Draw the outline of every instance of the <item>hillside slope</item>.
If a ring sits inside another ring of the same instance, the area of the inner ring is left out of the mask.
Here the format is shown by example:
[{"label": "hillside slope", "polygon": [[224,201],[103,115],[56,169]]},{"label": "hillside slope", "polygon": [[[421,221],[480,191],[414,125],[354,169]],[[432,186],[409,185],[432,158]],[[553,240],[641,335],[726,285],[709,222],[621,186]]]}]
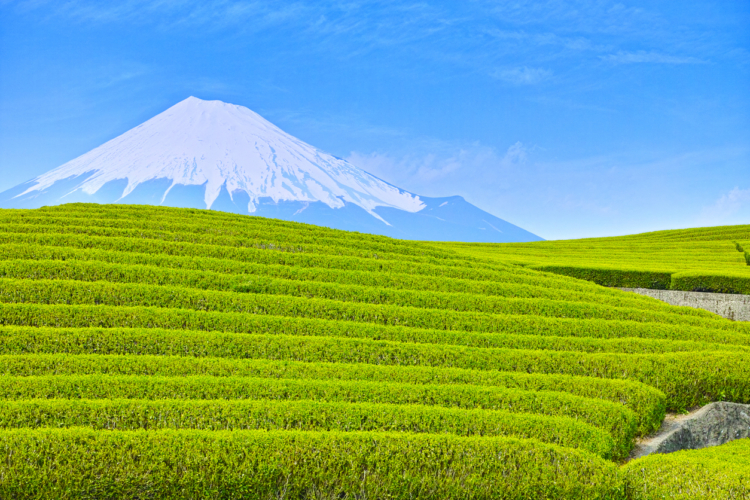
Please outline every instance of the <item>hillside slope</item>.
[{"label": "hillside slope", "polygon": [[[0,497],[267,498],[644,498],[681,490],[679,479],[665,485],[658,475],[665,463],[644,460],[644,468],[620,466],[636,438],[658,428],[666,411],[679,411],[714,400],[750,401],[750,325],[733,323],[703,311],[669,306],[651,299],[478,256],[465,255],[438,244],[398,240],[277,220],[200,210],[139,206],[74,204],[33,210],[0,210],[0,423]],[[720,460],[676,457],[668,467],[686,460],[719,482],[725,471],[746,465],[740,442]]]},{"label": "hillside slope", "polygon": [[750,293],[750,225],[738,225],[663,231],[615,237],[490,245],[478,245],[467,243],[445,243],[443,248],[457,251],[464,255],[506,263],[514,263],[531,268],[588,280],[607,286],[682,290],[687,291],[710,291],[722,293]]}]

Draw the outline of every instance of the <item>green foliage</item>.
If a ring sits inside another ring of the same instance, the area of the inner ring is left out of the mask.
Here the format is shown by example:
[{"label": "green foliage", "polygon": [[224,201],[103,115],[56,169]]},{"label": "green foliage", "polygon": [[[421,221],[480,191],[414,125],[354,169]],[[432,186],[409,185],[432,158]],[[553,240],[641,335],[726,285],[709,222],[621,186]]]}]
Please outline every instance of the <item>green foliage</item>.
[{"label": "green foliage", "polygon": [[496,437],[458,437],[447,435],[343,432],[253,431],[94,431],[81,428],[0,431],[0,449],[6,458],[0,463],[0,496],[7,498],[206,498],[371,498],[412,499],[455,498],[616,499],[624,497],[622,481],[614,465],[587,453],[528,440]]},{"label": "green foliage", "polygon": [[320,401],[232,400],[175,400],[101,399],[95,400],[37,399],[16,401],[0,401],[0,428],[85,427],[102,430],[174,429],[227,430],[360,431],[428,433],[446,433],[464,436],[511,436],[536,439],[543,442],[582,449],[605,458],[614,458],[614,441],[609,433],[573,418],[503,411],[471,410],[418,405],[324,402]]},{"label": "green foliage", "polygon": [[628,463],[623,470],[626,477],[629,498],[646,500],[667,498],[681,500],[698,498],[710,500],[750,498],[750,439],[740,439],[721,446],[694,450],[688,450],[665,454],[654,454]]},{"label": "green foliage", "polygon": [[128,355],[116,356],[105,354],[90,355],[34,354],[33,355],[0,355],[0,373],[9,376],[92,375],[154,375],[168,377],[200,376],[321,380],[366,381],[381,383],[484,386],[532,391],[563,392],[584,398],[599,399],[625,405],[635,412],[638,425],[638,434],[646,434],[658,428],[665,414],[665,395],[649,386],[628,380],[617,380],[555,374],[536,374],[487,370],[481,371],[456,368],[388,365],[376,365],[257,359],[206,358],[175,356]]},{"label": "green foliage", "polygon": [[627,499],[675,496],[673,492],[703,492],[684,480],[658,482],[658,476],[683,468],[708,477],[708,492],[741,490],[716,488],[712,482],[741,477],[713,464],[725,458],[744,467],[734,451],[693,461],[635,461],[621,469],[610,461],[627,457],[634,439],[658,428],[667,410],[680,411],[715,399],[750,403],[750,325],[730,322],[700,310],[670,306],[652,299],[598,286],[745,290],[743,248],[750,226],[673,231],[617,238],[493,245],[402,241],[284,221],[199,210],[158,207],[77,204],[33,210],[0,210],[0,436],[0,498],[588,498]]},{"label": "green foliage", "polygon": [[[750,279],[745,263],[750,266],[750,252],[746,251],[741,240],[746,240],[750,234],[750,225],[652,232],[619,237],[525,243],[480,245],[463,243],[451,243],[437,244],[448,250],[453,250],[468,257],[488,260],[494,263],[518,263],[530,268],[586,280],[609,287],[667,289],[674,288],[675,278],[686,272],[697,275],[734,277],[738,275]],[[747,286],[730,293],[749,293]]]},{"label": "green foliage", "polygon": [[[403,293],[411,302],[404,306],[392,305],[396,300],[387,300],[386,304],[359,303],[331,298],[299,297],[268,294],[252,294],[197,290],[180,287],[165,287],[149,285],[94,282],[81,286],[80,282],[64,280],[28,280],[0,279],[0,303],[89,304],[120,306],[156,306],[172,308],[313,318],[452,330],[494,332],[504,331],[508,315],[526,315],[540,317],[587,318],[670,324],[676,324],[742,331],[749,331],[713,316],[685,315],[553,301],[541,299],[496,299],[489,302],[496,305],[494,313],[455,310],[450,308],[423,307],[427,305],[437,305],[426,292]],[[375,290],[361,295],[364,301],[368,295],[375,302],[377,296],[389,297],[384,291]],[[457,307],[465,301],[463,296],[449,297],[444,301]],[[355,298],[362,289],[354,289],[352,295],[338,296],[338,299]],[[342,290],[341,286],[331,285],[332,294]]]},{"label": "green foliage", "polygon": [[355,242],[347,239],[330,239],[316,235],[305,235],[293,230],[278,230],[266,228],[253,231],[249,234],[241,235],[207,229],[203,225],[195,232],[190,231],[191,225],[183,221],[172,224],[160,222],[151,223],[142,220],[131,223],[119,221],[101,226],[97,224],[97,219],[87,219],[80,221],[78,225],[69,226],[65,221],[52,218],[43,220],[43,224],[29,224],[26,220],[20,223],[5,220],[0,227],[0,232],[5,233],[36,235],[58,235],[73,234],[95,237],[133,238],[235,248],[244,248],[267,249],[284,252],[346,255],[363,258],[407,261],[469,268],[481,266],[471,258],[442,253],[440,258],[432,257],[437,252],[426,247],[420,250],[404,249],[404,245]]},{"label": "green foliage", "polygon": [[[496,271],[481,280],[448,277],[440,273],[446,270],[438,266],[407,266],[397,261],[379,261],[373,264],[370,260],[333,256],[322,257],[271,252],[246,252],[247,262],[223,258],[173,255],[169,253],[144,253],[93,248],[76,248],[65,246],[44,246],[33,241],[23,244],[8,243],[0,244],[0,259],[4,260],[3,272],[8,276],[33,278],[36,272],[56,272],[60,276],[82,276],[76,279],[133,278],[133,264],[140,270],[147,266],[147,279],[160,271],[159,280],[176,279],[194,283],[192,270],[209,275],[210,281],[207,286],[233,287],[242,280],[234,275],[260,275],[289,279],[355,284],[388,288],[471,293],[483,295],[559,298],[561,294],[579,293],[591,302],[610,301],[631,303],[639,298],[604,290],[589,284],[560,277],[539,279],[539,273],[530,273],[519,268],[511,271]],[[59,267],[59,262],[44,261],[66,261],[68,268]],[[649,301],[640,300],[639,305],[646,308]],[[35,270],[32,263],[23,261],[38,261]],[[442,276],[437,281],[433,276]],[[578,295],[567,295],[574,298]]]},{"label": "green foliage", "polygon": [[[510,272],[503,270],[495,270],[490,266],[481,268],[442,265],[440,263],[405,261],[399,259],[393,260],[355,255],[302,253],[278,251],[253,247],[237,247],[155,239],[140,239],[136,233],[131,237],[92,236],[78,233],[69,234],[43,233],[12,233],[8,227],[8,233],[2,233],[3,226],[0,226],[0,243],[34,246],[68,247],[78,249],[96,248],[100,250],[168,256],[222,259],[233,261],[309,267],[317,267],[374,272],[387,272],[407,273],[425,276],[483,281],[506,281]],[[530,272],[516,271],[519,276],[539,278]]]},{"label": "green foliage", "polygon": [[[709,401],[722,391],[731,395],[732,401],[748,402],[749,367],[748,354],[741,352],[706,351],[652,355],[598,354],[506,349],[495,355],[495,364],[483,367],[496,369],[635,379],[656,387],[669,395],[668,407],[673,410],[679,410]],[[235,328],[240,331],[253,331],[246,328],[247,315],[237,314],[233,318],[226,314],[140,308],[104,308],[100,306],[73,309],[69,306],[54,307],[33,305],[29,307],[15,306],[0,310],[5,320],[18,325],[31,324],[39,326],[83,326],[92,324],[92,320],[102,326],[163,326],[192,324],[194,329],[221,330],[227,322],[236,321]],[[372,362],[382,363],[389,359],[403,359],[409,364],[424,362],[424,357],[403,356],[405,349],[418,349],[419,345],[393,345],[400,354],[397,358],[378,355],[378,349],[390,344],[384,343],[374,351]],[[335,349],[331,355],[323,351],[315,355],[315,360],[321,360],[321,356],[328,356],[327,361],[339,351],[350,360],[366,360],[366,354]],[[437,363],[452,366],[446,362],[437,356]],[[336,339],[331,344],[339,344],[340,340]],[[287,359],[296,359],[294,353]],[[438,352],[449,352],[438,348]]]},{"label": "green foliage", "polygon": [[[707,346],[706,343],[750,347],[750,336],[745,328],[727,323],[719,326],[733,325],[738,331],[682,325],[625,321],[586,320],[567,318],[548,318],[530,315],[502,315],[493,318],[497,332],[433,329],[329,319],[162,308],[89,305],[4,304],[0,301],[0,325],[72,327],[96,326],[110,328],[120,327],[180,329],[245,333],[261,332],[355,337],[428,343],[441,343],[482,347],[516,347],[531,346],[535,348],[575,350],[614,352],[647,352],[693,350],[687,344],[671,344],[675,347],[650,348],[638,339],[675,339],[671,342],[685,341],[702,343],[705,347],[721,350],[734,347]],[[600,339],[614,339],[609,344],[596,341]]]},{"label": "green foliage", "polygon": [[736,294],[750,294],[750,275],[745,275],[737,273],[702,271],[689,271],[685,272],[677,273],[672,276],[672,289],[676,290],[697,291]]},{"label": "green foliage", "polygon": [[528,267],[537,270],[559,274],[593,282],[600,285],[609,287],[634,288],[668,289],[671,281],[672,272],[666,271],[658,271],[631,269],[624,269],[613,267],[585,266],[570,266],[551,264],[541,264]]},{"label": "green foliage", "polygon": [[421,385],[358,381],[354,382],[299,379],[282,379],[196,376],[175,378],[154,376],[110,376],[86,375],[58,376],[47,377],[7,377],[6,386],[0,386],[0,398],[5,399],[121,399],[236,399],[319,400],[355,403],[360,402],[402,405],[427,405],[468,409],[500,410],[517,413],[529,413],[577,419],[608,432],[614,441],[614,456],[622,458],[627,455],[636,431],[636,418],[633,412],[616,403],[581,397],[561,392],[525,391],[517,389],[455,385]]},{"label": "green foliage", "polygon": [[[596,304],[642,310],[652,310],[670,314],[676,311],[659,302],[642,300],[642,297],[623,294],[612,296],[568,290],[560,290],[521,284],[489,283],[487,287],[473,287],[474,282],[467,280],[440,280],[443,290],[430,290],[435,280],[404,274],[380,274],[322,269],[298,269],[287,266],[255,264],[246,265],[244,271],[253,275],[250,280],[245,276],[203,270],[167,269],[153,265],[124,265],[98,261],[54,260],[0,260],[0,277],[28,279],[57,279],[83,281],[102,281],[184,287],[206,290],[280,294],[374,303],[408,305],[489,312],[506,309],[513,299],[533,299]],[[686,308],[678,311],[684,315],[713,317],[702,311]]]}]

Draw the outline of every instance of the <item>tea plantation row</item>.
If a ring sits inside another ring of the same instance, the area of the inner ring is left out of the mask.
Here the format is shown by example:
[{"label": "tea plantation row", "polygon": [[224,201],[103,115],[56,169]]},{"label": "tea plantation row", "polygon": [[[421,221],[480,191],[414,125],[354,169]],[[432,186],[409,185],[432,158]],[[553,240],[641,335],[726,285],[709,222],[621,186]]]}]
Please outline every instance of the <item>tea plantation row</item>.
[{"label": "tea plantation row", "polygon": [[527,243],[477,245],[464,243],[441,244],[447,249],[456,250],[468,257],[488,259],[492,263],[516,263],[530,268],[588,280],[604,286],[750,294],[750,225],[660,231],[627,236]]},{"label": "tea plantation row", "polygon": [[[484,245],[469,246],[405,241],[260,218],[189,209],[75,204],[34,210],[0,210],[0,498],[598,498],[627,499],[750,496],[747,439],[718,448],[624,462],[637,438],[658,429],[666,411],[680,411],[715,400],[750,402],[750,325],[729,322],[704,311],[674,307],[572,278],[529,269]],[[664,246],[683,237],[669,233]]]}]

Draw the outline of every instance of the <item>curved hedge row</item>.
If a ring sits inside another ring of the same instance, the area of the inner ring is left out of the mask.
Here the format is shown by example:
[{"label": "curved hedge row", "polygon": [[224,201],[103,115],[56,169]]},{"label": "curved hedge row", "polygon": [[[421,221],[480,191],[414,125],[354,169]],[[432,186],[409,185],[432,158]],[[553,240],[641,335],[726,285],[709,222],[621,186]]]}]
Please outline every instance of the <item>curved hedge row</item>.
[{"label": "curved hedge row", "polygon": [[657,270],[630,268],[622,265],[618,266],[609,266],[603,265],[597,266],[585,265],[535,264],[527,267],[531,269],[553,273],[593,282],[600,285],[608,287],[661,289],[669,289],[671,284],[673,271],[667,270]]},{"label": "curved hedge row", "polygon": [[142,376],[57,375],[46,377],[7,377],[7,386],[0,386],[0,398],[12,400],[33,399],[195,399],[211,400],[239,399],[318,400],[356,403],[361,402],[401,405],[427,405],[468,409],[501,410],[517,413],[531,413],[574,418],[608,432],[614,440],[616,457],[625,457],[630,450],[637,426],[635,413],[619,404],[560,392],[532,391],[486,386],[401,384],[384,382],[319,380],[189,376],[178,377]]},{"label": "curved hedge row", "polygon": [[[4,233],[0,232],[0,243],[39,246],[69,247],[80,249],[92,248],[109,251],[130,252],[174,256],[225,259],[241,262],[250,262],[308,267],[318,267],[376,272],[392,272],[407,273],[426,276],[476,280],[481,281],[505,281],[513,279],[543,283],[547,280],[533,280],[539,276],[530,271],[524,272],[520,269],[496,270],[489,268],[470,268],[418,262],[405,262],[399,259],[392,260],[333,254],[311,254],[276,251],[251,247],[231,247],[151,239],[140,239],[136,237],[107,237],[78,234],[46,234]],[[590,290],[591,285],[573,282],[572,286]]]},{"label": "curved hedge row", "polygon": [[[266,249],[285,252],[343,255],[361,258],[395,260],[452,267],[473,268],[492,268],[505,266],[477,262],[471,258],[443,254],[443,258],[436,258],[430,255],[431,251],[425,248],[426,256],[417,255],[412,252],[402,253],[392,251],[399,249],[390,245],[379,245],[375,243],[370,245],[381,251],[369,251],[367,244],[350,246],[347,242],[340,242],[322,237],[299,237],[295,231],[277,231],[266,229],[247,237],[211,233],[173,232],[169,230],[147,229],[136,226],[131,228],[127,222],[121,222],[114,227],[101,227],[85,219],[82,225],[72,226],[62,225],[53,221],[43,225],[6,222],[0,226],[0,232],[5,233],[36,235],[83,235],[97,237],[132,238],[203,245],[218,247]],[[177,229],[181,226],[177,224],[168,229]]]},{"label": "curved hedge row", "polygon": [[98,354],[94,355],[38,354],[27,355],[0,355],[0,373],[11,376],[89,375],[155,375],[168,377],[201,376],[299,379],[320,380],[365,381],[410,384],[447,385],[451,384],[484,386],[535,391],[565,392],[585,398],[599,399],[627,406],[636,414],[639,435],[646,434],[658,428],[665,414],[665,397],[663,393],[649,386],[628,380],[617,380],[559,374],[541,374],[487,370],[470,370],[457,368],[387,365],[374,365],[258,359],[214,358],[182,356],[122,355]]},{"label": "curved hedge row", "polygon": [[196,237],[219,237],[232,242],[254,242],[267,245],[274,240],[281,249],[291,244],[304,251],[299,245],[310,245],[317,249],[321,246],[365,250],[370,254],[398,253],[405,256],[430,257],[448,261],[465,262],[469,265],[477,260],[454,252],[441,249],[436,249],[421,243],[385,238],[352,238],[349,233],[333,232],[326,234],[313,225],[308,231],[300,230],[299,225],[289,225],[285,227],[279,224],[269,224],[267,219],[254,218],[266,221],[265,224],[221,220],[219,224],[207,224],[203,222],[194,223],[181,217],[160,217],[156,220],[149,218],[130,219],[125,222],[121,219],[105,218],[89,213],[89,217],[81,219],[67,216],[9,217],[0,217],[0,222],[38,227],[42,231],[49,231],[52,227],[73,229],[76,233],[93,227],[102,230],[113,229],[117,230],[136,229],[163,234],[171,233],[175,239],[179,235],[190,235]]},{"label": "curved hedge row", "polygon": [[[0,302],[81,305],[90,304],[118,306],[151,306],[221,312],[246,313],[374,323],[394,326],[399,325],[425,328],[470,331],[499,332],[504,330],[508,315],[526,315],[539,317],[613,320],[693,326],[740,331],[744,333],[745,329],[717,319],[663,314],[646,311],[599,307],[587,304],[580,305],[541,299],[497,299],[496,304],[503,304],[505,311],[492,313],[404,305],[360,303],[323,298],[213,291],[154,285],[100,282],[81,282],[66,280],[31,280],[0,278]],[[419,301],[419,295],[430,292],[412,292],[414,303]],[[598,318],[597,312],[609,317]],[[461,302],[464,297],[460,296],[455,300]],[[388,296],[386,292],[380,292],[380,296]]]},{"label": "curved hedge row", "polygon": [[[749,356],[746,352],[720,351],[705,351],[648,355],[599,354],[503,349],[504,356],[492,368],[497,369],[634,379],[652,385],[668,394],[668,408],[677,411],[714,400],[726,399],[738,402],[750,401]],[[146,308],[108,308],[100,306],[80,307],[63,306],[55,307],[15,305],[7,308],[0,307],[5,324],[40,326],[73,327],[92,325],[105,326],[188,328],[192,329],[246,331],[246,325],[252,324],[245,314],[237,314],[232,317],[225,313],[207,313],[199,311],[162,310]]]},{"label": "curved hedge row", "polygon": [[[79,204],[31,211],[0,211],[0,436],[0,497],[267,498],[600,498],[633,500],[689,490],[679,480],[657,484],[660,460],[619,468],[612,461],[627,457],[635,437],[657,429],[667,410],[680,410],[712,400],[750,401],[750,328],[694,309],[678,308],[583,281],[516,265],[554,256],[556,266],[571,266],[568,256],[584,251],[594,267],[601,256],[596,240],[577,242],[560,254],[554,241],[528,245],[473,245],[399,241],[293,223],[195,210]],[[651,248],[673,257],[684,233],[669,234],[664,241],[650,237],[610,245],[611,258],[623,258],[632,248]],[[705,240],[689,255],[732,262],[742,257],[733,244],[728,258],[724,245]],[[642,252],[633,269],[653,273],[657,260]],[[708,468],[708,482],[720,480]]]},{"label": "curved hedge row", "polygon": [[460,437],[434,434],[268,431],[137,431],[99,432],[87,429],[2,430],[0,436],[0,482],[0,496],[17,499],[38,498],[189,498],[202,497],[210,492],[228,498],[264,498],[355,497],[405,499],[462,498],[611,499],[624,498],[622,483],[615,465],[582,451],[513,438]]},{"label": "curved hedge row", "polygon": [[[624,342],[637,342],[650,339],[719,344],[715,350],[733,350],[736,345],[740,351],[750,345],[750,336],[742,333],[694,327],[620,321],[586,320],[507,315],[495,317],[497,332],[470,332],[312,318],[240,313],[201,311],[169,308],[93,305],[65,305],[0,303],[0,325],[15,325],[67,327],[138,327],[213,331],[279,333],[285,332],[298,335],[323,335],[398,340],[410,339],[415,342],[428,343],[442,343],[483,347],[498,347],[497,335],[511,334],[540,340],[539,348],[552,349],[557,339],[579,346],[588,339],[620,339]],[[543,337],[554,339],[548,344]],[[597,350],[572,348],[567,350]]]},{"label": "curved hedge row", "polygon": [[720,293],[745,294],[750,294],[750,273],[743,274],[724,271],[719,272],[703,271],[685,271],[672,275],[671,288],[675,290],[696,291],[702,291]]},{"label": "curved hedge row", "polygon": [[104,399],[92,400],[50,399],[32,399],[16,401],[0,401],[0,428],[87,427],[100,430],[176,429],[225,430],[365,431],[372,432],[447,433],[462,436],[510,436],[536,439],[543,442],[584,450],[607,459],[614,457],[614,441],[609,433],[573,418],[503,411],[470,410],[419,405],[348,403],[303,400],[295,401],[261,400],[171,400]]},{"label": "curved hedge row", "polygon": [[[625,378],[651,385],[667,394],[667,408],[672,411],[679,411],[717,399],[728,399],[737,402],[750,402],[750,352],[706,351],[651,354],[585,353],[561,351],[468,348],[464,347],[325,337],[304,337],[272,335],[246,339],[250,345],[255,344],[254,349],[240,350],[242,357],[299,360],[318,362],[355,363],[412,366],[454,367],[483,370],[496,370],[562,374],[611,378]],[[167,354],[172,352],[169,343],[162,348],[149,346],[138,350],[150,353],[148,349]],[[99,344],[95,342],[78,348],[78,352],[96,352]]]},{"label": "curved hedge row", "polygon": [[750,352],[750,347],[702,342],[631,338],[617,339],[555,337],[498,333],[478,334],[396,327],[349,329],[340,323],[321,320],[308,322],[261,316],[247,332],[239,333],[222,331],[184,330],[177,331],[163,328],[110,328],[106,330],[95,327],[80,328],[12,327],[0,327],[0,352],[73,352],[95,344],[100,352],[111,352],[116,350],[128,353],[165,352],[170,351],[204,355],[218,352],[222,356],[243,357],[257,348],[266,336],[280,335],[284,337],[340,337],[346,339],[363,339],[372,341],[435,344],[440,352],[476,352],[461,347],[476,348],[569,351],[597,353],[654,354],[699,351],[729,351]]},{"label": "curved hedge row", "polygon": [[[691,319],[686,319],[674,316],[695,316],[713,320],[718,318],[707,312],[685,307],[671,309],[655,301],[628,301],[627,297],[618,304],[602,305],[591,299],[592,294],[536,293],[537,297],[497,297],[468,293],[382,287],[378,285],[355,283],[343,283],[345,276],[336,276],[328,282],[305,280],[293,275],[288,278],[271,278],[274,270],[263,269],[269,266],[260,266],[259,273],[248,281],[247,277],[202,271],[166,270],[151,266],[110,264],[97,262],[25,261],[0,261],[0,277],[22,279],[80,281],[100,281],[191,288],[215,291],[229,291],[323,298],[344,301],[384,304],[491,313],[523,312],[530,314],[543,308],[556,308],[559,314],[568,317],[600,317],[606,319],[634,319],[642,321],[683,322],[691,323]],[[570,302],[570,298],[577,299],[575,303]]]},{"label": "curved hedge row", "polygon": [[741,439],[717,447],[680,451],[668,454],[654,454],[628,463],[623,470],[627,480],[628,498],[651,500],[667,498],[681,500],[699,498],[709,500],[750,498],[750,439]]},{"label": "curved hedge row", "polygon": [[[64,279],[86,281],[98,280],[149,284],[172,285],[215,290],[232,290],[252,279],[260,277],[385,288],[389,289],[472,294],[478,297],[491,296],[518,298],[539,298],[603,304],[675,313],[675,310],[658,301],[650,300],[640,295],[626,294],[602,294],[593,289],[586,292],[570,289],[559,289],[519,283],[482,282],[460,279],[444,278],[438,281],[425,277],[401,273],[377,273],[321,268],[292,267],[283,265],[242,263],[227,260],[195,258],[166,258],[145,254],[76,249],[61,247],[30,247],[19,245],[0,245],[0,277],[35,279]],[[708,313],[698,310],[682,308],[676,310],[683,314],[711,317]]]}]

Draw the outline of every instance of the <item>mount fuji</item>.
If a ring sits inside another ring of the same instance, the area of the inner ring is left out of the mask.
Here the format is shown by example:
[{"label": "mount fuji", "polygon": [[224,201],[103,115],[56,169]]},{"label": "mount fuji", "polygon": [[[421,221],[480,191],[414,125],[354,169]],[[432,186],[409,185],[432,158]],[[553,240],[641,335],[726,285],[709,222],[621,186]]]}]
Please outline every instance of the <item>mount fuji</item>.
[{"label": "mount fuji", "polygon": [[76,202],[145,204],[208,209],[291,220],[335,228],[416,240],[493,242],[537,241],[539,237],[477,208],[458,196],[443,198],[426,198],[400,189],[341,159],[319,150],[286,133],[251,110],[241,106],[189,97],[147,121],[81,156],[27,182],[0,193],[0,208],[30,208]]}]

